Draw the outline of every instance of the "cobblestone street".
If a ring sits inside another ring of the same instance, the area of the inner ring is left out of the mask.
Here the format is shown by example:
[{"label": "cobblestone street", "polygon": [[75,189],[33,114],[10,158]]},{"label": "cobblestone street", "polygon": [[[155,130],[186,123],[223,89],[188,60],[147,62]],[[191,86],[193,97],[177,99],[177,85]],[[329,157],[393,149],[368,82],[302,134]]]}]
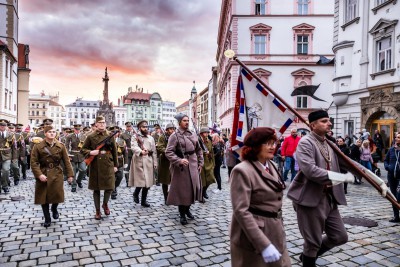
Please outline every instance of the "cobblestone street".
[{"label": "cobblestone street", "polygon": [[[149,194],[151,208],[143,208],[138,204],[133,203],[132,194],[133,190],[122,185],[119,191],[118,199],[110,201],[111,215],[99,221],[94,220],[94,207],[92,201],[92,192],[87,189],[87,181],[84,181],[84,189],[78,189],[78,193],[72,193],[66,185],[66,202],[60,206],[61,217],[46,230],[42,225],[42,212],[39,205],[33,205],[34,180],[31,175],[28,180],[21,182],[19,186],[11,188],[10,195],[1,194],[0,235],[0,266],[119,266],[230,266],[229,241],[228,233],[231,216],[231,208],[226,169],[221,169],[223,178],[223,192],[213,194],[216,184],[212,185],[209,190],[210,199],[204,204],[197,203],[191,207],[196,219],[183,227],[179,222],[177,208],[163,205],[161,187],[156,186],[152,187]],[[341,215],[371,219],[378,222],[378,227],[370,228],[346,225],[349,235],[348,243],[327,253],[316,262],[322,266],[400,266],[400,225],[387,222],[392,216],[392,210],[389,202],[382,198],[367,183],[360,185],[349,185],[348,207],[341,207]],[[302,241],[293,209],[289,200],[284,200],[284,219],[287,237],[287,243],[293,266],[299,266],[298,257],[302,250]],[[9,197],[18,195],[26,197],[21,201],[11,201]]]}]

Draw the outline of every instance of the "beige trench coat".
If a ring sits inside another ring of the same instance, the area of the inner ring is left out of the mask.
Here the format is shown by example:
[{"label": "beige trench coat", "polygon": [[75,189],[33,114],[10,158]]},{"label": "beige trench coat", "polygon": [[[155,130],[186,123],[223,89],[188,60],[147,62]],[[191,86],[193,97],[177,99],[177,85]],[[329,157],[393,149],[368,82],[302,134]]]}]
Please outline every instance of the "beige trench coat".
[{"label": "beige trench coat", "polygon": [[[276,192],[262,179],[269,179],[277,182],[279,177],[276,171],[272,166],[273,163],[269,162],[271,174],[267,173],[259,162],[252,162],[265,178],[261,178],[257,171],[249,161],[243,161],[232,170],[231,177],[231,197],[233,212],[231,227],[230,231],[232,267],[245,267],[250,266],[255,267],[260,266],[267,267],[282,267],[291,266],[286,245],[286,240],[282,218],[268,218],[252,214],[248,209],[251,207],[262,211],[277,212],[281,210],[282,204],[283,192]],[[282,255],[279,261],[267,264],[264,261],[261,253],[269,244],[273,244]]]},{"label": "beige trench coat", "polygon": [[[154,171],[158,165],[157,157],[157,153],[154,140],[152,136],[148,135],[144,137],[141,133],[137,133],[138,137],[136,135],[132,137],[132,146],[133,156],[131,162],[130,172],[129,177],[129,186],[136,187],[145,187],[149,188],[155,184]],[[153,152],[151,156],[147,155],[143,156],[140,155],[142,150],[138,143],[137,138],[141,138],[144,147],[147,151],[151,151]]]}]

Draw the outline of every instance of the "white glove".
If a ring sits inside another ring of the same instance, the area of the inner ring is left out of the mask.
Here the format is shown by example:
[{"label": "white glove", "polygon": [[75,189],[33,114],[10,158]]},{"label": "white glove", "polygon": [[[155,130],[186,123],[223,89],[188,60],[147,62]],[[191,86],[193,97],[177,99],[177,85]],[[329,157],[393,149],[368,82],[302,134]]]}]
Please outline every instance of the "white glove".
[{"label": "white glove", "polygon": [[388,188],[383,180],[381,179],[368,169],[364,168],[363,170],[366,175],[373,180],[380,186],[382,191],[381,194],[385,198],[388,191]]},{"label": "white glove", "polygon": [[328,179],[332,181],[332,185],[337,185],[341,183],[347,182],[348,183],[354,183],[355,179],[355,177],[349,172],[348,172],[344,174],[336,172],[328,171]]},{"label": "white glove", "polygon": [[125,170],[128,166],[128,164],[124,164],[123,167]]},{"label": "white glove", "polygon": [[265,248],[262,252],[262,256],[265,262],[268,263],[278,261],[282,255],[280,253],[275,247],[273,244],[271,244]]}]

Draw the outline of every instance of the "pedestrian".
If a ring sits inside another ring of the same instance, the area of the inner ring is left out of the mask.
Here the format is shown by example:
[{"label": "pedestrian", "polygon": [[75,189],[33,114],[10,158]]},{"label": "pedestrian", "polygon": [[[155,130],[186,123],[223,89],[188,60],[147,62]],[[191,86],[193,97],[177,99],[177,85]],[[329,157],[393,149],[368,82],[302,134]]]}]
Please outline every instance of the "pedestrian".
[{"label": "pedestrian", "polygon": [[125,125],[125,130],[120,136],[125,142],[127,147],[126,148],[128,152],[128,159],[127,164],[128,164],[127,168],[124,169],[125,173],[125,177],[126,185],[128,188],[129,177],[129,173],[133,155],[133,152],[131,146],[132,141],[132,137],[135,133],[134,129],[133,131],[132,123],[130,122],[126,122]]},{"label": "pedestrian", "polygon": [[282,145],[281,152],[282,158],[285,162],[284,169],[284,176],[283,178],[286,182],[288,178],[288,173],[290,169],[291,172],[291,180],[292,182],[297,173],[294,167],[295,163],[293,158],[293,154],[296,150],[298,144],[300,140],[300,138],[297,133],[297,129],[293,128],[292,130],[291,128],[291,135],[285,138],[283,143]]},{"label": "pedestrian", "polygon": [[230,232],[231,248],[232,266],[236,267],[253,266],[291,266],[290,260],[286,245],[286,240],[282,216],[282,206],[283,192],[285,185],[281,180],[279,173],[272,160],[274,155],[277,138],[275,132],[272,128],[264,127],[258,127],[248,132],[245,137],[241,155],[243,161],[234,168],[231,175],[231,197],[233,212]]},{"label": "pedestrian", "polygon": [[226,160],[227,162],[225,151],[225,146],[229,139],[228,139],[226,134],[222,134],[221,140],[222,138],[224,145],[223,157],[222,168],[226,168],[227,166]]},{"label": "pedestrian", "polygon": [[199,175],[202,169],[203,163],[203,154],[199,144],[199,140],[196,134],[189,130],[189,117],[179,112],[175,117],[178,122],[179,128],[169,137],[167,147],[165,151],[165,155],[170,162],[171,180],[170,188],[167,199],[167,204],[178,206],[180,217],[180,223],[184,225],[188,224],[186,216],[190,219],[194,219],[194,217],[190,210],[191,205],[196,201],[202,201],[203,199],[201,189],[202,191],[201,179]]},{"label": "pedestrian", "polygon": [[[350,149],[350,153],[349,157],[354,161],[358,163],[360,163],[361,149],[362,142],[361,139],[357,139],[356,142],[351,145]],[[361,184],[361,176],[359,179],[356,175],[355,180],[355,184]]]},{"label": "pedestrian", "polygon": [[343,186],[337,181],[344,182],[354,182],[354,177],[351,173],[341,174],[340,170],[346,167],[328,144],[326,134],[330,131],[331,123],[327,112],[323,110],[318,110],[310,113],[308,117],[311,133],[300,140],[296,151],[299,167],[301,171],[292,183],[288,191],[288,198],[293,201],[293,205],[297,215],[298,226],[301,234],[304,240],[303,251],[300,257],[303,266],[311,267],[315,266],[316,259],[324,253],[336,246],[342,245],[347,242],[348,238],[344,224],[339,212],[338,205],[346,205],[346,200]]},{"label": "pedestrian", "polygon": [[128,153],[127,146],[125,140],[120,137],[120,131],[121,129],[117,126],[112,126],[114,127],[110,127],[110,131],[114,132],[117,131],[115,135],[115,140],[117,148],[118,162],[118,169],[115,173],[115,187],[111,195],[111,199],[115,200],[117,197],[118,193],[117,189],[120,185],[120,184],[124,177],[124,171],[128,166],[127,161],[128,163]]},{"label": "pedestrian", "polygon": [[[89,166],[89,184],[88,188],[93,191],[94,204],[96,209],[95,220],[101,220],[100,203],[100,198],[101,190],[104,190],[104,194],[102,207],[104,211],[105,215],[110,215],[110,210],[108,204],[112,192],[115,188],[115,173],[118,169],[118,160],[116,143],[114,137],[110,138],[110,133],[106,129],[106,122],[104,116],[97,116],[95,120],[96,130],[87,136],[80,152],[86,157],[92,156],[93,160]],[[100,149],[99,144],[105,144]]]},{"label": "pedestrian", "polygon": [[[338,137],[336,141],[336,143],[338,147],[345,156],[349,157],[350,155],[350,150],[346,144],[344,139],[342,137]],[[344,193],[347,194],[347,190],[348,184],[347,182],[344,182]]]},{"label": "pedestrian", "polygon": [[168,191],[168,186],[170,185],[171,181],[170,163],[168,159],[165,154],[169,138],[175,131],[175,126],[171,123],[170,123],[166,125],[165,134],[160,136],[156,146],[158,157],[159,157],[158,174],[159,181],[162,185],[162,190],[164,198],[165,204],[167,203]]},{"label": "pedestrian", "polygon": [[73,178],[73,171],[67,151],[64,145],[55,139],[56,131],[53,126],[49,125],[44,127],[44,133],[45,137],[43,141],[36,145],[34,147],[31,154],[31,166],[33,174],[36,180],[35,189],[35,198],[34,203],[41,205],[45,220],[43,224],[44,227],[49,227],[51,223],[50,210],[50,203],[51,205],[52,216],[55,220],[59,218],[58,205],[64,202],[64,177],[62,168],[60,163],[63,162],[67,173],[68,182],[72,182]]},{"label": "pedestrian", "polygon": [[360,158],[360,164],[362,165],[369,170],[372,171],[372,165],[373,161],[370,148],[370,143],[367,139],[362,142]]},{"label": "pedestrian", "polygon": [[[390,190],[394,196],[396,196],[397,201],[400,202],[400,195],[397,190],[399,186],[400,176],[400,134],[395,135],[395,142],[394,146],[389,149],[386,155],[384,162],[384,166],[387,171],[387,178]],[[394,217],[388,221],[390,222],[395,223],[400,223],[399,210],[393,205],[393,211]]]},{"label": "pedestrian", "polygon": [[219,193],[222,189],[222,181],[220,171],[223,161],[224,142],[216,132],[212,136],[212,145],[215,163],[214,170],[214,176],[217,182],[217,189],[213,191],[215,192],[213,193]]},{"label": "pedestrian", "polygon": [[230,180],[231,173],[234,167],[240,162],[234,154],[232,150],[231,144],[232,138],[232,134],[230,134],[229,137],[228,141],[225,144],[225,153],[224,153],[226,157],[226,163],[228,170],[228,180]]},{"label": "pedestrian", "polygon": [[150,187],[155,184],[155,179],[154,172],[158,167],[158,163],[154,138],[149,134],[148,129],[148,123],[146,120],[142,120],[137,124],[138,132],[132,139],[132,147],[133,155],[130,172],[129,179],[129,186],[136,187],[133,194],[133,198],[135,203],[139,203],[139,194],[142,190],[141,199],[141,207],[150,207],[150,205],[147,201],[147,197]]},{"label": "pedestrian", "polygon": [[85,161],[84,163],[85,156],[81,153],[81,149],[85,140],[87,136],[81,132],[81,124],[73,124],[73,133],[68,134],[65,140],[65,145],[71,156],[71,163],[73,167],[74,173],[74,179],[72,183],[71,192],[76,192],[78,186],[79,188],[83,188],[82,181],[85,177],[87,168]]},{"label": "pedestrian", "polygon": [[209,138],[209,133],[210,131],[208,127],[204,127],[200,129],[200,137],[202,142],[204,143],[206,150],[203,151],[204,164],[203,164],[201,173],[202,185],[203,189],[202,190],[203,195],[203,199],[202,203],[204,203],[205,199],[208,199],[209,197],[207,193],[207,190],[210,185],[216,182],[214,174],[215,163],[215,159],[213,151],[213,147],[212,142]]}]

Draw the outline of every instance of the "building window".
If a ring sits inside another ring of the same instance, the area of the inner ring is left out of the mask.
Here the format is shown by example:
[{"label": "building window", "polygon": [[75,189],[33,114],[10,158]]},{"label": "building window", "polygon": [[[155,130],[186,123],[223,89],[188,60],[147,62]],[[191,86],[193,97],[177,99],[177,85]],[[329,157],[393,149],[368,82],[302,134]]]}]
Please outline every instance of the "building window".
[{"label": "building window", "polygon": [[265,0],[255,0],[255,15],[265,15],[266,13],[266,9]]},{"label": "building window", "polygon": [[358,13],[357,2],[359,0],[345,0],[345,23],[349,22],[357,18]]},{"label": "building window", "polygon": [[377,0],[376,3],[377,1],[376,6],[378,6],[388,1],[389,0]]},{"label": "building window", "polygon": [[309,36],[307,35],[297,35],[297,54],[308,54],[309,38]]},{"label": "building window", "polygon": [[7,79],[8,77],[9,66],[9,62],[7,59],[6,61],[6,68],[5,73]]},{"label": "building window", "polygon": [[376,50],[376,54],[377,64],[376,62],[377,69],[376,71],[378,72],[390,69],[392,68],[392,38],[388,37],[377,41]]},{"label": "building window", "polygon": [[5,93],[5,95],[4,108],[7,109],[7,105],[8,95],[8,91],[6,88]]},{"label": "building window", "polygon": [[308,14],[309,0],[298,0],[298,6],[297,4],[298,10],[298,14],[301,15],[306,15]]},{"label": "building window", "polygon": [[345,135],[347,135],[352,139],[353,136],[355,131],[354,126],[354,121],[352,120],[349,120],[345,121]]},{"label": "building window", "polygon": [[266,36],[264,35],[255,35],[254,38],[254,53],[257,54],[266,54]]},{"label": "building window", "polygon": [[302,108],[307,108],[307,101],[308,99],[307,98],[309,97],[305,96],[297,96],[297,103],[296,107],[301,109]]}]

